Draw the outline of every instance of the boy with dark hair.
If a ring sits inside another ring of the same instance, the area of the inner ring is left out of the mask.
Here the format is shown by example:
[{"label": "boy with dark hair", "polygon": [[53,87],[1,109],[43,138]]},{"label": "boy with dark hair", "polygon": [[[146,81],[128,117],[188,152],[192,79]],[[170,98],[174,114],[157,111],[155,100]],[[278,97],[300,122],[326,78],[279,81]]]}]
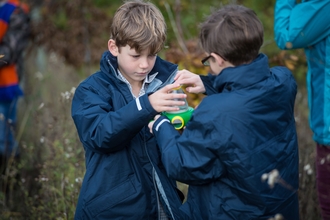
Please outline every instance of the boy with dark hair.
[{"label": "boy with dark hair", "polygon": [[209,65],[213,76],[208,77],[201,77],[186,70],[179,71],[175,78],[177,83],[187,85],[187,92],[207,94],[193,114],[180,136],[165,116],[156,116],[154,121],[149,123],[149,128],[156,138],[162,157],[162,161],[169,177],[190,185],[186,203],[182,205],[181,209],[188,219],[270,219],[277,215],[292,220],[299,218],[298,201],[298,148],[294,114],[294,105],[297,88],[296,83],[290,71],[284,67],[269,67],[268,58],[259,51],[263,41],[263,26],[254,11],[243,6],[235,5],[228,5],[212,13],[201,26],[200,35],[201,45],[208,56],[201,61],[205,65]]},{"label": "boy with dark hair", "polygon": [[79,197],[74,219],[174,219],[179,215],[178,208],[182,202],[176,190],[175,181],[168,178],[161,163],[159,154],[154,137],[150,133],[147,126],[149,121],[157,114],[163,111],[177,111],[179,106],[186,103],[172,100],[185,98],[185,94],[173,94],[168,92],[179,85],[171,84],[177,71],[177,66],[162,59],[156,55],[163,48],[166,37],[166,24],[160,11],[152,3],[135,0],[136,1],[126,1],[115,13],[111,28],[111,36],[108,42],[108,51],[103,54],[100,64],[100,70],[83,81],[76,90],[72,104],[72,116],[85,151],[86,165],[86,171]]}]

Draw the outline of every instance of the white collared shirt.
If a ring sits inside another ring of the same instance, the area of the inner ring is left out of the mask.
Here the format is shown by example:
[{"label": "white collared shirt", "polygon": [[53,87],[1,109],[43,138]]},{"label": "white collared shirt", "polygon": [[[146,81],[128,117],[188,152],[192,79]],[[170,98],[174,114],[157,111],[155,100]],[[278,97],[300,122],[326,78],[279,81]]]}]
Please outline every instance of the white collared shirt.
[{"label": "white collared shirt", "polygon": [[[145,94],[146,89],[149,84],[154,80],[158,73],[157,71],[156,73],[155,73],[151,75],[147,75],[143,82],[141,89],[138,96],[139,97]],[[128,81],[121,73],[118,68],[117,70],[117,78],[121,80],[122,81],[127,84],[133,97],[136,99],[137,97],[133,94],[132,90],[132,86],[131,85]]]}]

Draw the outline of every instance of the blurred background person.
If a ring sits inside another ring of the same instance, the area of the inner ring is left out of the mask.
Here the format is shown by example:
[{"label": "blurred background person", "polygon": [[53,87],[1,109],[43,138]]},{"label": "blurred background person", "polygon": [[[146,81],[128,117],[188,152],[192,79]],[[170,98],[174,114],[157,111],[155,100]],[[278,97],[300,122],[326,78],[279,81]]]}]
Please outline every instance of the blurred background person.
[{"label": "blurred background person", "polygon": [[313,132],[313,138],[316,143],[316,179],[319,203],[323,219],[330,219],[330,1],[326,0],[322,1],[318,0],[303,0],[298,5],[295,0],[277,0],[275,6],[275,16],[274,25],[275,39],[279,48],[286,50],[300,48],[304,48],[308,65],[307,80],[308,102],[309,108],[309,121],[310,127]]},{"label": "blurred background person", "polygon": [[23,53],[28,43],[30,32],[30,20],[27,5],[21,3],[17,0],[2,0],[0,3],[0,53],[1,57],[0,62],[0,163],[1,173],[5,172],[6,163],[10,157],[18,157],[19,153],[18,144],[15,139],[16,113],[17,99],[24,94],[19,84],[23,69]]}]

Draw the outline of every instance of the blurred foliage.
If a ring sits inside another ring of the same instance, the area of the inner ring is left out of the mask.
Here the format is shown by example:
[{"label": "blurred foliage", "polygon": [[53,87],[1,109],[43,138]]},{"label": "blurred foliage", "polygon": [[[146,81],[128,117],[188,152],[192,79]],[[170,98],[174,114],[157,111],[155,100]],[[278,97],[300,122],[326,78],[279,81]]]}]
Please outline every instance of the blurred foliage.
[{"label": "blurred foliage", "polygon": [[76,204],[82,180],[85,170],[84,151],[79,139],[70,115],[72,97],[75,90],[71,88],[80,80],[71,73],[75,70],[63,64],[63,60],[57,58],[54,54],[47,57],[47,71],[41,73],[34,63],[36,55],[34,51],[27,59],[28,63],[25,67],[29,70],[25,76],[25,98],[19,103],[19,127],[17,135],[21,150],[21,156],[19,160],[12,160],[6,170],[5,175],[1,177],[0,206],[0,219],[73,219]]},{"label": "blurred foliage", "polygon": [[109,37],[109,28],[111,20],[111,16],[115,8],[103,6],[102,1],[97,1],[97,4],[90,0],[83,1],[83,0],[68,1],[62,0],[50,1],[44,1],[40,4],[33,5],[32,11],[33,27],[33,45],[44,46],[48,52],[54,52],[65,59],[66,63],[77,67],[83,64],[97,63],[101,55],[100,56],[101,51],[105,51],[107,48],[107,40]]},{"label": "blurred foliage", "polygon": [[[64,57],[68,63],[76,66],[86,62],[90,62],[98,64],[100,53],[107,49],[107,41],[109,37],[109,29],[112,17],[117,8],[124,1],[118,0],[109,1],[101,0],[94,1],[90,0],[77,0],[73,1],[57,0],[49,0],[41,2],[30,0],[32,7],[32,17],[34,20],[34,43],[45,46],[50,51],[55,52]],[[224,4],[233,3],[241,3],[244,1],[228,0],[224,0],[220,2],[217,0],[208,0],[207,3],[195,0],[171,0],[163,1],[150,1],[155,3],[163,13],[168,25],[168,42],[170,43],[182,39],[183,41],[195,38],[198,34],[198,24],[211,12],[212,8],[217,8]],[[272,5],[268,1],[264,3],[251,0],[243,2],[246,6],[254,8],[260,12],[258,14],[265,24],[265,27],[271,27],[272,19]],[[270,33],[266,37],[266,41],[272,41],[273,38],[272,31],[266,29],[265,33]]]},{"label": "blurred foliage", "polygon": [[[59,0],[48,0],[44,1],[34,0],[26,0],[32,6],[33,32],[33,45],[43,46],[48,52],[53,52],[63,58],[67,64],[80,68],[85,65],[94,66],[98,65],[102,53],[107,50],[107,42],[110,35],[109,31],[113,15],[118,7],[124,2],[121,0],[77,0],[73,1]],[[203,54],[198,45],[198,39],[199,25],[213,10],[230,3],[242,4],[255,10],[262,22],[265,30],[264,41],[261,51],[269,55],[271,65],[288,65],[293,71],[297,65],[283,60],[290,56],[290,52],[285,51],[279,58],[280,50],[274,41],[273,24],[273,8],[275,0],[264,1],[252,0],[209,0],[205,1],[189,0],[162,0],[160,1],[152,1],[162,12],[166,20],[168,28],[167,47],[160,55],[173,62],[177,63],[181,62],[180,67],[186,68],[188,66],[199,73],[203,73],[208,70],[203,69],[196,60],[202,58]],[[300,61],[305,62],[303,53],[301,53],[295,63]],[[305,76],[297,76],[301,79]],[[192,45],[192,41],[195,41],[194,45]]]}]

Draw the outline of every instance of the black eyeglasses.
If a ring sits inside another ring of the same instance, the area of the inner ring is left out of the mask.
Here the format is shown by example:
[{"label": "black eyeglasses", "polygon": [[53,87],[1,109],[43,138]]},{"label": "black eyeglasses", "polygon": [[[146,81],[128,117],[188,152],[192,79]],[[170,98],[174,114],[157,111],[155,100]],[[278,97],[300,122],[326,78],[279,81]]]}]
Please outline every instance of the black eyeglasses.
[{"label": "black eyeglasses", "polygon": [[[213,56],[211,55],[208,56],[201,60],[201,61],[204,66],[210,66],[209,59]],[[228,61],[224,58],[222,58],[224,57],[218,54],[219,53],[212,52],[214,53],[221,57],[224,61]]]}]

